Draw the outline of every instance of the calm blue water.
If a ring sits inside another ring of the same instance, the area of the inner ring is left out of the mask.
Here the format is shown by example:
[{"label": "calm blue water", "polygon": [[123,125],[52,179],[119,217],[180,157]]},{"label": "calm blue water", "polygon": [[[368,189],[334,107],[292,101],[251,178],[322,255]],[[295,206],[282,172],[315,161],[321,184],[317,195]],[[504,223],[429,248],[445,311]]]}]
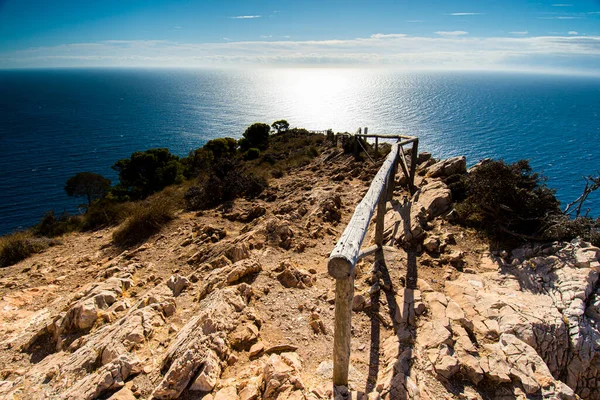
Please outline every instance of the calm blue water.
[{"label": "calm blue water", "polygon": [[[470,165],[485,157],[503,158],[508,162],[527,157],[535,169],[545,173],[563,203],[576,197],[583,186],[582,176],[598,173],[600,154],[600,79],[592,78],[486,73],[406,73],[376,70],[330,69],[289,69],[256,71],[164,70],[62,70],[0,71],[0,234],[32,225],[49,209],[75,211],[80,200],[67,197],[62,188],[67,178],[80,171],[94,171],[116,180],[116,174],[109,168],[115,161],[136,151],[156,147],[167,147],[182,157],[212,138],[225,136],[240,137],[247,125],[258,121],[270,123],[284,117],[294,126],[352,132],[360,126],[368,126],[370,132],[411,134],[420,137],[421,148],[442,157],[466,154]],[[600,214],[600,193],[596,193],[589,204],[594,215]]]}]

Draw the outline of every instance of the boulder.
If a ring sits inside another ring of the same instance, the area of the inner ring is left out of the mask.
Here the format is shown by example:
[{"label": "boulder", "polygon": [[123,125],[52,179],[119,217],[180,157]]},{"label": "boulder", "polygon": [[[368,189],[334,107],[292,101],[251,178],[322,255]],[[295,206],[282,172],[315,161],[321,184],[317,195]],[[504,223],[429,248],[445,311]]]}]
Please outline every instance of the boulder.
[{"label": "boulder", "polygon": [[413,196],[413,203],[417,203],[424,208],[427,214],[427,219],[430,220],[446,212],[450,209],[452,202],[451,192],[447,185],[440,181],[434,181],[421,187]]},{"label": "boulder", "polygon": [[466,173],[466,157],[462,156],[458,156],[444,160],[438,162],[429,167],[428,171],[426,176],[433,178],[440,177],[446,177],[457,174],[462,174]]}]

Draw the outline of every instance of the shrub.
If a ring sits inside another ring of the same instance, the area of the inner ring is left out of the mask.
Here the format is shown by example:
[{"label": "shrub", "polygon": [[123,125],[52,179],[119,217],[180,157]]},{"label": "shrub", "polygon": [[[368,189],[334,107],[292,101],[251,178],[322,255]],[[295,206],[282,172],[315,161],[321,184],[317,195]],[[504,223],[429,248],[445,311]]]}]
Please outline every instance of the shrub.
[{"label": "shrub", "polygon": [[600,217],[596,220],[586,217],[580,217],[572,219],[565,215],[560,215],[551,218],[548,226],[544,233],[544,239],[549,240],[571,240],[574,238],[579,237],[591,243],[595,246],[600,246]]},{"label": "shrub", "polygon": [[17,232],[0,238],[0,267],[7,267],[27,258],[32,255],[43,251],[49,247],[58,243],[57,241],[46,238],[35,238],[28,232]]},{"label": "shrub", "polygon": [[235,155],[237,150],[238,144],[236,140],[232,138],[227,137],[225,138],[220,138],[208,141],[203,147],[204,150],[212,152],[214,159],[219,159],[225,157],[231,157]]},{"label": "shrub", "polygon": [[91,207],[89,207],[86,213],[83,217],[82,226],[82,230],[93,230],[111,226],[118,225],[127,218],[131,211],[131,203],[125,203],[117,202],[109,198],[105,198],[93,203]]},{"label": "shrub", "polygon": [[119,173],[120,182],[112,193],[123,199],[142,199],[153,193],[161,190],[167,186],[176,183],[182,183],[184,176],[184,167],[177,156],[170,153],[168,149],[164,148],[146,150],[145,152],[134,152],[130,158],[122,159],[118,161],[111,167]]},{"label": "shrub", "polygon": [[127,219],[113,234],[113,243],[120,247],[129,247],[140,243],[146,240],[151,236],[159,232],[165,224],[174,218],[174,203],[170,197],[159,194],[147,200],[133,204],[131,210],[131,214]]},{"label": "shrub", "polygon": [[244,152],[248,150],[251,146],[251,144],[249,140],[244,137],[243,137],[238,140],[238,145],[241,151]]},{"label": "shrub", "polygon": [[[528,161],[522,160],[512,164],[507,164],[501,160],[483,163],[463,178],[464,182],[465,198],[462,202],[458,203],[455,208],[460,222],[486,230],[490,235],[500,240],[512,238],[528,238],[541,237],[548,224],[549,218],[560,214],[559,203],[554,195],[554,191],[545,186],[543,177],[531,170]],[[460,185],[454,183],[454,190],[458,191]]]},{"label": "shrub", "polygon": [[214,154],[210,151],[203,148],[200,148],[190,152],[187,158],[182,159],[182,163],[184,167],[184,173],[185,177],[190,178],[197,176],[202,173],[206,171],[210,170],[212,164],[215,158]]},{"label": "shrub", "polygon": [[37,225],[33,227],[33,231],[36,235],[40,236],[53,237],[60,236],[66,233],[75,231],[80,229],[82,224],[82,217],[78,216],[72,216],[65,212],[60,217],[56,217],[53,210],[47,212]]},{"label": "shrub", "polygon": [[187,208],[193,210],[210,208],[243,196],[250,198],[254,197],[261,193],[268,185],[267,181],[263,178],[241,173],[241,168],[237,161],[223,159],[214,165],[210,175],[199,180],[198,185],[193,186],[188,189],[184,196],[186,202]]},{"label": "shrub", "polygon": [[255,147],[263,150],[267,148],[268,146],[270,127],[269,125],[262,123],[254,123],[245,130],[243,136],[248,142],[251,147]]},{"label": "shrub", "polygon": [[253,160],[254,160],[260,157],[260,150],[256,148],[250,148],[244,155],[244,160],[248,161]]}]

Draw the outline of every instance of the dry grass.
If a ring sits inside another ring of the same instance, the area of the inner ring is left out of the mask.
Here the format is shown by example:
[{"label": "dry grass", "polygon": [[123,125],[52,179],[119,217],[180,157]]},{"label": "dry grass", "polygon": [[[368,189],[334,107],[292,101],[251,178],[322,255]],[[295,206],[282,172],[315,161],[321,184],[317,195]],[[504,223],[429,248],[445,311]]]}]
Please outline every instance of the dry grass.
[{"label": "dry grass", "polygon": [[36,253],[41,252],[51,246],[60,243],[56,240],[45,238],[36,238],[29,232],[17,232],[12,234],[0,237],[0,267],[6,267],[17,263]]},{"label": "dry grass", "polygon": [[143,201],[130,204],[130,215],[113,234],[113,243],[120,247],[129,247],[143,242],[153,235],[161,231],[164,226],[174,218],[180,191],[167,189]]}]

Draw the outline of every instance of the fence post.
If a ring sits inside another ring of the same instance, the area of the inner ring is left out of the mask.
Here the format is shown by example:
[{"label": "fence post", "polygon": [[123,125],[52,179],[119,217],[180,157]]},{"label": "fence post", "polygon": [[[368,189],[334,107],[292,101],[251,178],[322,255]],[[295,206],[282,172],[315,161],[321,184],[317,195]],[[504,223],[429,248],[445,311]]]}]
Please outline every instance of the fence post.
[{"label": "fence post", "polygon": [[412,145],[411,159],[410,172],[410,186],[411,194],[415,192],[414,180],[415,176],[418,154],[418,140],[416,137]]},{"label": "fence post", "polygon": [[[397,156],[394,162],[394,165],[390,173],[387,184],[387,200],[391,200],[393,197],[393,192],[395,188],[395,177],[397,173],[398,165],[398,158]],[[402,151],[402,149],[399,150]]]},{"label": "fence post", "polygon": [[334,348],[334,356],[333,383],[337,386],[348,386],[348,378],[351,346],[350,348],[351,330],[352,302],[354,294],[354,277],[352,273],[351,277],[336,280],[335,311]]}]

